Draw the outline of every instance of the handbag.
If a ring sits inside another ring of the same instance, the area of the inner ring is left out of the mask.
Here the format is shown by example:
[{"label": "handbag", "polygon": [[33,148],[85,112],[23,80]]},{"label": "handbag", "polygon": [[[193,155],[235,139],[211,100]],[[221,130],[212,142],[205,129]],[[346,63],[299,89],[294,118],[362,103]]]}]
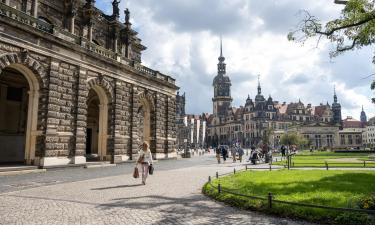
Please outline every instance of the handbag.
[{"label": "handbag", "polygon": [[137,167],[135,167],[134,170],[133,174],[133,178],[139,178],[139,172]]},{"label": "handbag", "polygon": [[153,175],[154,169],[153,165],[151,163],[149,166],[149,174],[152,175]]},{"label": "handbag", "polygon": [[144,162],[144,154],[143,154],[138,158],[137,163],[140,164]]}]

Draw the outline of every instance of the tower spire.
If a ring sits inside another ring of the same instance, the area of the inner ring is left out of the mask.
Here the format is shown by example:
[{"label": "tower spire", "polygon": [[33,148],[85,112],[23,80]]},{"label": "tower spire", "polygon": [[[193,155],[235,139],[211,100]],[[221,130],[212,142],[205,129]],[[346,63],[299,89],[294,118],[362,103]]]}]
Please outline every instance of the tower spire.
[{"label": "tower spire", "polygon": [[337,103],[337,97],[336,93],[335,84],[334,86],[334,103]]},{"label": "tower spire", "polygon": [[222,38],[220,35],[220,55],[218,59],[219,60],[218,67],[218,74],[223,75],[226,73],[226,64],[224,63],[225,59],[225,57],[223,55]]},{"label": "tower spire", "polygon": [[261,93],[261,89],[260,80],[260,75],[258,75],[258,95],[262,94]]},{"label": "tower spire", "polygon": [[223,57],[222,44],[222,36],[220,36],[220,57]]}]

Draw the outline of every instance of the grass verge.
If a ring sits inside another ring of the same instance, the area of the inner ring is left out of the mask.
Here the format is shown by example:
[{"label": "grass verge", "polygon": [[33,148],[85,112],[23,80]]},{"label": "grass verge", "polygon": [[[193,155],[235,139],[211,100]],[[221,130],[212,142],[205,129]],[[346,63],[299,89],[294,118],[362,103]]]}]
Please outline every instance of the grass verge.
[{"label": "grass verge", "polygon": [[[375,171],[369,171],[293,171],[282,170],[278,171],[248,171],[214,180],[210,183],[217,188],[219,181],[223,190],[230,190],[237,193],[246,195],[266,197],[270,191],[275,199],[293,202],[339,207],[355,208],[359,199],[368,196],[375,195]],[[212,188],[210,184],[206,184],[203,188],[203,193],[215,199],[239,208],[270,212],[281,216],[288,217],[301,218],[310,221],[334,224],[335,219],[344,213],[323,209],[318,209],[275,203],[270,210],[267,206],[267,201],[250,199],[248,198],[234,195],[223,192],[219,194],[216,188]]]}]

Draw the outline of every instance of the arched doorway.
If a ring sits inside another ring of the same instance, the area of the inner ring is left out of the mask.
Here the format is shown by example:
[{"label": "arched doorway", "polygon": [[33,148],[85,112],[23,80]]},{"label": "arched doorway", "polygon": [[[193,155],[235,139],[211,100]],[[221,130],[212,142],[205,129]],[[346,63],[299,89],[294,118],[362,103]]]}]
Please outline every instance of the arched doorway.
[{"label": "arched doorway", "polygon": [[0,141],[1,145],[0,150],[0,163],[4,164],[23,163],[30,164],[34,164],[37,129],[38,99],[39,101],[39,84],[34,74],[27,68],[19,64],[13,64],[2,70],[0,76]]},{"label": "arched doorway", "polygon": [[150,112],[149,108],[145,105],[143,105],[139,108],[138,112],[140,121],[139,122],[139,143],[141,144],[145,141],[149,143],[150,145],[151,137],[151,129]]},{"label": "arched doorway", "polygon": [[94,86],[90,89],[87,101],[87,117],[86,140],[86,157],[87,161],[107,160],[107,149],[108,127],[108,98],[105,92],[100,86]]},{"label": "arched doorway", "polygon": [[144,141],[145,141],[149,143],[150,149],[152,153],[156,153],[154,133],[154,122],[153,117],[154,107],[153,100],[152,96],[146,93],[142,93],[139,97],[139,101],[140,103],[138,111],[138,116],[139,120],[138,125],[138,142],[140,146]]}]

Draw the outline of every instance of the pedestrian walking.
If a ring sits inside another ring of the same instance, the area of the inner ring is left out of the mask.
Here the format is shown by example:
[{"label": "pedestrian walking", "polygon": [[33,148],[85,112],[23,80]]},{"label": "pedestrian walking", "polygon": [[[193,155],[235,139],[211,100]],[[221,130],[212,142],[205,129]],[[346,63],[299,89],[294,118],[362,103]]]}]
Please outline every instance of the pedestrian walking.
[{"label": "pedestrian walking", "polygon": [[221,162],[221,158],[220,160],[221,155],[221,151],[219,147],[216,147],[215,152],[216,150],[216,156],[218,164],[222,163]]},{"label": "pedestrian walking", "polygon": [[136,162],[136,168],[139,164],[141,166],[142,170],[142,184],[144,185],[146,184],[146,180],[149,172],[149,167],[153,164],[151,151],[150,151],[148,142],[143,142],[142,147],[142,149],[140,150],[138,158]]},{"label": "pedestrian walking", "polygon": [[221,150],[221,151],[224,163],[225,163],[228,156],[228,150],[224,147],[222,145]]},{"label": "pedestrian walking", "polygon": [[242,158],[244,154],[244,150],[240,147],[238,149],[239,160],[241,164],[242,162]]},{"label": "pedestrian walking", "polygon": [[237,162],[236,161],[236,151],[237,153],[236,148],[235,146],[232,146],[231,150],[232,160],[233,158],[233,163]]},{"label": "pedestrian walking", "polygon": [[283,157],[287,156],[286,155],[285,152],[286,154],[286,148],[283,144],[281,147],[282,158]]}]

